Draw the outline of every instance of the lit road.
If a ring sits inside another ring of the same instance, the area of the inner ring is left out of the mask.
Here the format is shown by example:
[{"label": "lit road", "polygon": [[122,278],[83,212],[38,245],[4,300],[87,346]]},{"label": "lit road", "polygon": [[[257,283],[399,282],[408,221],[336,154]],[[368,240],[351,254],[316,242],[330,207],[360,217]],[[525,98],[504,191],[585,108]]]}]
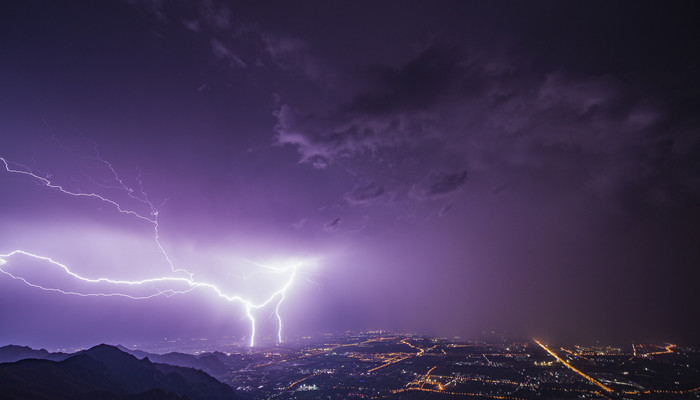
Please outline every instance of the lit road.
[{"label": "lit road", "polygon": [[552,351],[546,346],[537,340],[533,339],[536,343],[565,366],[578,374],[590,382],[599,387],[607,392],[612,392],[614,391],[593,378],[589,376],[577,369],[557,355],[556,353]]}]

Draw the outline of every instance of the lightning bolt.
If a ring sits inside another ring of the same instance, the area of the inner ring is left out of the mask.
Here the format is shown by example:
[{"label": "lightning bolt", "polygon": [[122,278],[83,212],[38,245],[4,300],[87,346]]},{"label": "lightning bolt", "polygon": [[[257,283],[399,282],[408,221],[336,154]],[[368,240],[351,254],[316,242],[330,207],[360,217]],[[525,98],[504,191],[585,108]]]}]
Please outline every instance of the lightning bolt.
[{"label": "lightning bolt", "polygon": [[[110,173],[116,184],[112,186],[98,185],[104,187],[120,189],[130,198],[146,206],[150,213],[145,214],[126,208],[116,201],[95,192],[82,192],[69,190],[45,177],[39,176],[26,166],[8,161],[0,156],[6,172],[27,177],[49,188],[69,196],[91,198],[111,205],[120,213],[137,219],[152,226],[154,242],[173,273],[185,276],[162,277],[139,280],[116,280],[105,277],[95,278],[84,277],[74,272],[66,265],[49,257],[39,255],[19,249],[0,255],[0,272],[33,288],[69,295],[85,296],[124,297],[137,300],[148,299],[161,295],[168,296],[187,293],[198,288],[211,290],[224,300],[243,304],[246,316],[251,323],[250,347],[255,346],[256,322],[253,311],[264,307],[278,299],[275,308],[278,328],[277,335],[278,342],[282,343],[282,322],[280,307],[286,298],[287,291],[292,284],[301,265],[297,263],[287,267],[278,267],[260,264],[246,260],[261,269],[248,275],[247,279],[257,272],[287,274],[287,278],[279,289],[271,293],[265,300],[257,303],[234,294],[227,293],[215,284],[196,280],[193,273],[184,268],[177,268],[160,240],[159,212],[143,190],[143,185],[140,174],[137,178],[140,190],[136,191],[127,185],[117,172],[113,165],[100,156],[96,143],[92,141],[96,156],[93,158],[100,162]],[[88,293],[66,290],[40,285],[7,271],[4,267],[8,265],[9,259],[18,256],[24,256],[47,263],[73,278],[86,283],[97,284],[105,283],[117,286],[127,286],[146,287],[152,293],[141,295],[133,295],[121,291]],[[171,287],[166,289],[159,289],[158,284],[165,284]],[[178,284],[179,288],[173,287]]]}]

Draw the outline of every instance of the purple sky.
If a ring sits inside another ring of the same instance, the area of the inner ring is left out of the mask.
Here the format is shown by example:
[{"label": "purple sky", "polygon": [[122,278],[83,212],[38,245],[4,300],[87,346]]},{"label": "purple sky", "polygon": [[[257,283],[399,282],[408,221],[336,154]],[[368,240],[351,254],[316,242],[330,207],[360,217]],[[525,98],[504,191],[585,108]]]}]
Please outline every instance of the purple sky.
[{"label": "purple sky", "polygon": [[[333,2],[111,1],[12,1],[0,5],[0,154],[14,169],[29,171],[71,191],[97,193],[145,216],[151,210],[126,195],[103,160],[109,162],[127,187],[142,188],[159,212],[160,241],[175,265],[186,268],[199,279],[250,297],[264,296],[281,283],[273,276],[242,279],[256,263],[281,267],[303,264],[281,307],[286,336],[369,329],[409,330],[429,334],[466,336],[493,329],[557,339],[613,339],[695,341],[700,337],[700,105],[698,3],[553,2]],[[247,336],[250,328],[244,309],[205,290],[147,300],[83,297],[42,291],[0,273],[0,342],[47,346],[128,343],[170,337]],[[96,198],[76,198],[42,186],[39,180],[0,169],[0,255],[19,249],[56,259],[84,277],[133,280],[173,275],[154,241],[152,226]],[[114,290],[79,282],[47,263],[12,255],[2,268],[35,283],[66,291]],[[261,336],[275,336],[274,306],[255,311]]]}]

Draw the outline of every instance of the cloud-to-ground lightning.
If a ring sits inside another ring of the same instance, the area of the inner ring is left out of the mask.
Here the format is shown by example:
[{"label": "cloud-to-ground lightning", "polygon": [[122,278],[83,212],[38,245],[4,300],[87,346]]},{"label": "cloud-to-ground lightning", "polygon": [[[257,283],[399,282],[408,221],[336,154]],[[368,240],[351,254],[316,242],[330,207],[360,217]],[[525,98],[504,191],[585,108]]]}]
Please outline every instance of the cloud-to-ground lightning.
[{"label": "cloud-to-ground lightning", "polygon": [[[286,278],[280,287],[273,291],[262,301],[255,302],[240,295],[229,293],[216,284],[195,279],[194,274],[183,267],[176,267],[160,240],[158,208],[154,205],[143,190],[141,178],[137,178],[140,188],[136,191],[130,187],[120,178],[112,164],[101,158],[95,144],[93,143],[97,160],[110,172],[116,184],[109,187],[122,190],[128,197],[145,205],[150,210],[148,215],[127,208],[115,200],[94,192],[73,191],[53,182],[48,178],[39,175],[26,166],[8,161],[4,158],[0,158],[6,172],[27,177],[49,188],[70,196],[91,198],[111,205],[120,213],[137,219],[152,226],[155,244],[175,275],[139,280],[117,280],[106,277],[89,278],[74,272],[66,265],[49,257],[18,249],[0,255],[0,272],[29,286],[43,290],[78,296],[119,296],[134,299],[147,299],[163,295],[167,296],[186,293],[198,288],[211,290],[224,300],[242,304],[246,315],[251,325],[250,346],[255,346],[256,323],[253,311],[267,306],[277,300],[275,311],[278,326],[277,339],[282,343],[282,322],[280,307],[286,298],[287,291],[294,281],[301,263],[296,263],[283,267],[276,267],[249,262],[262,270],[256,272],[285,274]],[[149,290],[146,294],[130,294],[123,290],[86,292],[66,290],[39,284],[7,270],[10,258],[22,256],[44,262],[73,278],[83,282],[94,284],[108,284],[120,287],[132,286]],[[164,289],[159,287],[169,287]]]}]

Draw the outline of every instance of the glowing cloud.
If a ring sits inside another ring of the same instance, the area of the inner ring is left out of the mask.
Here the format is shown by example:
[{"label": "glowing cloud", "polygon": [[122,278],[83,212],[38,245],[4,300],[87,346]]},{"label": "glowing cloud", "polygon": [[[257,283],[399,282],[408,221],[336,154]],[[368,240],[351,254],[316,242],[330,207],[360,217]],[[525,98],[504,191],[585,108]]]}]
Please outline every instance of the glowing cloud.
[{"label": "glowing cloud", "polygon": [[[142,188],[136,190],[126,185],[111,164],[100,157],[98,152],[96,157],[111,173],[118,189],[122,190],[127,196],[146,206],[150,213],[144,214],[127,208],[115,200],[93,192],[72,191],[44,177],[38,175],[25,166],[9,162],[4,158],[0,157],[6,172],[28,177],[50,188],[69,196],[93,198],[98,201],[111,205],[120,213],[153,226],[153,241],[172,270],[173,276],[167,276],[137,280],[112,279],[108,277],[89,278],[75,272],[67,265],[46,256],[19,249],[0,254],[0,272],[33,288],[70,295],[83,296],[102,296],[106,297],[117,296],[133,299],[147,299],[159,296],[167,296],[187,293],[199,288],[210,290],[217,294],[221,299],[242,304],[251,325],[250,346],[255,346],[256,323],[253,311],[275,303],[275,313],[277,321],[277,340],[282,343],[282,330],[283,326],[280,307],[286,298],[287,291],[294,281],[301,263],[297,262],[289,266],[279,267],[249,262],[259,269],[243,278],[247,279],[256,273],[269,273],[283,276],[281,283],[266,293],[262,301],[254,301],[240,294],[232,293],[219,285],[195,279],[193,273],[186,269],[177,267],[160,241],[159,222],[159,212]],[[38,283],[12,270],[10,260],[23,257],[43,263],[76,281],[88,283],[95,290],[63,289],[44,283]]]}]

